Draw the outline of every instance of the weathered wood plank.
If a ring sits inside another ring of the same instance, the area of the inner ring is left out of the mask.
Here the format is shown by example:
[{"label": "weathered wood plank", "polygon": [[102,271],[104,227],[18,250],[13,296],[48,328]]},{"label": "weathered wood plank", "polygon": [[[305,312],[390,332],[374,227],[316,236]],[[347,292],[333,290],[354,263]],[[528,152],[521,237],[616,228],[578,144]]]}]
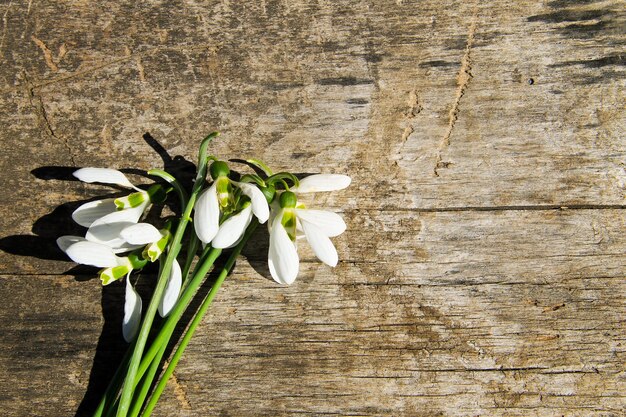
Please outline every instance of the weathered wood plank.
[{"label": "weathered wood plank", "polygon": [[[351,172],[355,179],[354,187],[336,200],[339,207],[402,207],[419,208],[551,205],[624,205],[625,174],[623,137],[626,130],[623,66],[619,48],[625,42],[619,1],[568,5],[552,1],[547,7],[533,2],[498,2],[475,6],[461,3],[443,7],[438,1],[385,7],[363,4],[323,6],[273,6],[268,9],[222,5],[154,10],[119,4],[106,9],[111,18],[97,20],[103,11],[92,5],[69,10],[53,4],[7,5],[2,75],[7,83],[0,102],[5,150],[1,158],[3,171],[12,170],[1,181],[14,192],[2,196],[3,205],[14,207],[2,220],[7,234],[29,234],[32,223],[63,202],[94,196],[74,184],[34,178],[30,171],[49,165],[97,165],[148,169],[162,163],[141,137],[148,131],[171,153],[193,160],[199,138],[206,132],[220,128],[225,138],[215,143],[215,153],[225,156],[260,156],[281,170],[296,165],[304,172],[333,171]],[[85,37],[84,22],[95,22],[98,36]],[[64,17],[60,28],[54,16]],[[32,200],[32,193],[47,197]]]},{"label": "weathered wood plank", "polygon": [[[385,2],[151,2],[3,3],[0,7],[0,181],[6,192],[0,193],[0,295],[4,301],[0,313],[5,328],[0,357],[0,404],[7,415],[70,415],[78,409],[87,385],[94,396],[124,346],[119,342],[120,288],[100,289],[96,281],[79,282],[64,274],[73,266],[54,249],[55,237],[79,231],[68,218],[76,202],[109,193],[110,189],[67,181],[73,167],[90,165],[145,169],[161,165],[186,173],[202,135],[216,129],[224,132],[213,151],[223,157],[261,157],[278,169],[350,173],[355,183],[339,195],[316,196],[310,204],[337,209],[347,218],[349,231],[337,241],[342,263],[334,271],[318,264],[304,247],[303,275],[294,287],[280,288],[264,280],[266,243],[257,242],[230,282],[188,352],[160,409],[161,415],[619,415],[624,413],[624,286],[626,146],[624,47],[626,16],[621,1],[561,1],[439,2],[430,0]],[[161,161],[142,136],[148,131],[175,160]],[[92,269],[78,270],[77,279],[92,277]],[[95,358],[97,373],[88,375]]]},{"label": "weathered wood plank", "polygon": [[[303,247],[303,272],[296,286],[282,288],[264,278],[262,260],[250,254],[250,263],[241,262],[191,344],[176,373],[176,380],[160,408],[160,415],[322,415],[501,415],[586,414],[617,415],[623,411],[625,383],[623,378],[624,348],[624,219],[621,210],[559,210],[451,213],[363,212],[353,216],[348,234],[337,241],[344,260],[334,271],[311,261],[311,254]],[[2,367],[8,371],[1,382],[10,395],[4,406],[10,415],[20,415],[27,393],[51,416],[71,413],[82,398],[102,322],[100,291],[95,280],[80,283],[66,276],[3,277],[2,298],[7,300],[1,318],[5,323],[4,343],[15,352],[2,354]],[[119,286],[104,291],[109,337],[118,336],[122,294]],[[123,344],[109,341],[107,346],[120,354]],[[47,303],[34,303],[32,294],[45,298]],[[63,385],[63,396],[50,389]]]}]

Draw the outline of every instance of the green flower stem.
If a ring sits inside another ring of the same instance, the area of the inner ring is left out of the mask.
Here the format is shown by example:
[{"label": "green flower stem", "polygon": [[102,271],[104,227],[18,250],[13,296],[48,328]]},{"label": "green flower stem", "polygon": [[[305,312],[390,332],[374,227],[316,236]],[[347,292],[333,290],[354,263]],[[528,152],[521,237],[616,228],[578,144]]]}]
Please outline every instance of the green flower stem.
[{"label": "green flower stem", "polygon": [[272,185],[279,181],[284,184],[287,190],[290,188],[286,184],[285,179],[291,180],[293,188],[299,186],[299,181],[297,177],[293,174],[288,172],[281,172],[273,175],[265,181],[266,183]]},{"label": "green flower stem", "polygon": [[182,270],[182,274],[183,286],[187,281],[188,275],[190,271],[193,260],[198,250],[199,245],[200,241],[196,234],[194,232],[190,238],[190,241],[188,247],[187,257],[184,265]]},{"label": "green flower stem", "polygon": [[148,394],[153,381],[156,374],[159,369],[162,357],[167,347],[168,343],[163,343],[159,351],[149,367],[147,374],[146,373],[141,381],[141,385],[139,389],[135,394],[130,412],[130,417],[137,417],[139,414],[146,398]]},{"label": "green flower stem", "polygon": [[211,304],[222,284],[232,268],[243,247],[258,225],[256,219],[248,228],[242,240],[235,248],[231,254],[216,281],[194,317],[173,356],[168,366],[156,387],[151,397],[142,414],[142,417],[149,417],[162,393],[166,385],[169,378],[172,374],[195,331]]},{"label": "green flower stem", "polygon": [[[215,250],[210,245],[206,245],[201,254],[199,262],[196,264],[191,274],[192,277],[195,277],[200,267],[202,267],[203,261],[209,254],[210,251]],[[183,293],[186,289],[190,283],[190,280],[184,280],[181,287],[181,293]],[[183,279],[185,278],[183,274]]]},{"label": "green flower stem", "polygon": [[180,221],[175,234],[162,271],[159,278],[148,308],[142,323],[141,329],[135,346],[123,387],[117,417],[126,417],[133,394],[134,382],[152,324],[165,288],[169,274],[171,270],[173,262],[180,250],[183,235],[188,222],[187,219],[191,213],[197,194],[192,194],[184,214]]},{"label": "green flower stem", "polygon": [[168,182],[174,188],[178,195],[180,200],[181,208],[186,206],[188,201],[188,197],[186,192],[177,179],[170,174],[163,170],[159,169],[153,169],[147,172],[149,175],[156,176],[161,178]]},{"label": "green flower stem", "polygon": [[[149,349],[145,353],[140,363],[134,387],[136,387],[145,373],[151,365],[158,354],[160,347],[168,344],[177,324],[191,301],[197,290],[204,280],[204,278],[223,250],[217,249],[207,246],[192,278],[192,279],[185,283],[188,284],[182,292],[179,299],[162,326]],[[118,397],[113,406],[105,416],[107,417],[112,416],[119,399]],[[120,380],[111,392],[110,396],[118,392]],[[101,417],[99,415],[93,417]]]},{"label": "green flower stem", "polygon": [[137,376],[136,384],[146,371],[159,350],[161,345],[168,342],[178,322],[194,296],[212,266],[221,253],[221,249],[212,248],[203,262],[201,266],[190,281],[188,286],[184,291],[154,340],[151,346],[146,353],[140,364]]},{"label": "green flower stem", "polygon": [[[162,346],[167,346],[178,322],[191,301],[197,290],[202,283],[207,273],[221,253],[221,249],[217,249],[207,246],[205,252],[193,277],[188,283],[187,289],[183,291],[181,296],[149,348],[142,359],[138,370],[134,388],[137,386],[148,369],[152,365]],[[113,406],[105,416],[111,417],[120,399],[118,397]],[[160,357],[156,362],[160,362]],[[118,391],[116,386],[115,392]]]},{"label": "green flower stem", "polygon": [[[187,282],[191,290],[183,289],[181,297],[165,322],[162,328],[157,335],[152,345],[143,358],[138,371],[137,378],[137,383],[141,383],[141,391],[146,391],[140,400],[133,400],[133,410],[137,408],[137,413],[132,412],[130,416],[137,416],[139,412],[154,378],[156,370],[161,362],[162,357],[178,322],[190,304],[191,300],[202,283],[207,273],[221,253],[221,249],[214,249],[209,246],[203,255],[201,262],[199,262],[199,269],[195,272],[192,280]],[[142,380],[147,368],[149,374]],[[154,349],[160,345],[162,347],[158,350]],[[135,404],[139,401],[139,405]]]},{"label": "green flower stem", "polygon": [[246,161],[247,162],[255,166],[260,169],[269,177],[273,175],[273,173],[271,169],[262,161],[258,159],[251,158]]},{"label": "green flower stem", "polygon": [[160,275],[148,308],[145,314],[124,382],[117,412],[117,417],[126,417],[132,400],[136,377],[139,366],[150,331],[172,267],[173,262],[180,251],[182,238],[183,236],[197,197],[204,183],[207,167],[207,161],[206,154],[209,142],[217,135],[213,133],[204,139],[200,147],[197,177],[190,197],[180,221],[173,239],[164,265]]}]

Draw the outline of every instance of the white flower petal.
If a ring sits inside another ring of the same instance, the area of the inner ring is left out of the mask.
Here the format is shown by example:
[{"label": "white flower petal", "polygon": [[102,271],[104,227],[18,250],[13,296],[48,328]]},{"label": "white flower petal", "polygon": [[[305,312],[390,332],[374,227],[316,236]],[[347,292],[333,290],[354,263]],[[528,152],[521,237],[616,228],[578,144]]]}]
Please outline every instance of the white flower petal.
[{"label": "white flower petal", "polygon": [[87,240],[105,244],[109,246],[119,253],[120,252],[131,250],[141,246],[128,243],[121,237],[122,230],[136,223],[142,215],[149,202],[146,202],[136,207],[117,211],[107,215],[93,222],[86,234]]},{"label": "white flower petal", "polygon": [[259,188],[254,185],[246,183],[235,183],[241,189],[243,193],[251,199],[252,209],[254,215],[258,220],[260,224],[264,223],[268,220],[270,211],[269,210],[269,206],[266,199],[264,194]]},{"label": "white flower petal", "polygon": [[301,224],[307,240],[317,257],[326,264],[332,267],[336,266],[338,261],[338,255],[334,246],[327,235],[313,224],[301,219]]},{"label": "white flower petal", "polygon": [[91,183],[96,182],[108,184],[114,184],[130,188],[135,188],[123,173],[115,169],[86,167],[78,170],[73,173],[75,177],[84,182]]},{"label": "white flower petal", "polygon": [[126,278],[125,302],[124,307],[124,315],[122,327],[123,336],[126,342],[130,343],[138,333],[141,321],[142,301],[139,295],[132,286],[130,282],[130,274]]},{"label": "white flower petal", "polygon": [[230,245],[222,249],[228,249],[236,247],[241,241],[243,239],[244,235],[243,233],[238,240],[234,242]]},{"label": "white flower petal", "polygon": [[108,199],[98,200],[86,203],[77,208],[72,214],[73,220],[78,224],[85,227],[89,227],[94,221],[111,213],[117,211],[113,198]]},{"label": "white flower petal", "polygon": [[343,233],[346,229],[345,221],[337,214],[333,212],[321,210],[296,209],[296,213],[299,218],[315,225],[328,237],[334,237]]},{"label": "white flower petal", "polygon": [[290,284],[294,282],[297,276],[299,268],[299,259],[295,245],[290,239],[287,232],[281,223],[282,217],[282,210],[276,217],[273,222],[270,234],[270,243],[268,257],[268,264],[271,275],[276,282],[283,284]]},{"label": "white flower petal", "polygon": [[351,178],[347,175],[335,174],[316,174],[306,177],[299,181],[299,186],[290,188],[292,192],[299,193],[322,192],[331,191],[335,191],[343,189],[349,186],[351,182]]},{"label": "white flower petal", "polygon": [[94,242],[106,245],[115,250],[130,247],[136,247],[137,245],[129,244],[121,235],[122,231],[128,227],[135,224],[130,222],[106,223],[101,223],[95,222],[88,230],[86,234],[86,239],[91,242]]},{"label": "white flower petal", "polygon": [[161,317],[166,317],[171,311],[179,297],[182,284],[182,273],[181,268],[177,260],[174,260],[168,281],[166,285],[162,299],[158,306],[158,310]]},{"label": "white flower petal", "polygon": [[98,224],[107,224],[123,222],[137,223],[150,203],[148,198],[139,205],[135,207],[115,211],[94,221],[91,225]]},{"label": "white flower petal", "polygon": [[103,268],[118,266],[126,264],[126,258],[117,257],[109,246],[99,243],[84,241],[80,241],[69,246],[66,250],[67,255],[74,261],[78,263]]},{"label": "white flower petal", "polygon": [[66,252],[68,247],[75,243],[79,242],[86,241],[85,237],[77,236],[65,235],[67,236],[62,236],[57,239],[56,242],[60,249],[64,252]]},{"label": "white flower petal", "polygon": [[280,199],[280,192],[276,192],[276,196],[272,202],[270,204],[270,214],[267,225],[268,231],[268,233],[271,229],[272,224],[273,226],[273,222],[277,214],[281,212],[282,209],[281,209],[279,201]]},{"label": "white flower petal", "polygon": [[154,226],[148,223],[136,223],[121,229],[120,237],[130,244],[135,245],[144,245],[159,241],[163,236],[161,232]]},{"label": "white flower petal", "polygon": [[195,230],[198,237],[203,243],[207,244],[211,242],[219,230],[219,204],[216,191],[216,182],[210,188],[205,191],[199,196],[195,206],[194,220],[193,221]]},{"label": "white flower petal", "polygon": [[239,240],[252,220],[252,206],[247,206],[240,212],[229,218],[219,227],[219,231],[212,240],[212,246],[216,248],[227,248]]}]

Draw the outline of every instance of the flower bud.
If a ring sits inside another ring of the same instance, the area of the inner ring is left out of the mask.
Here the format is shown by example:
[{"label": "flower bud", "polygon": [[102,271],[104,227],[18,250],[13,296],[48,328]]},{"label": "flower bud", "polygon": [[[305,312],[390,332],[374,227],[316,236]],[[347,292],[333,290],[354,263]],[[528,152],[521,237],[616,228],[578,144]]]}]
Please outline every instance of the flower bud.
[{"label": "flower bud", "polygon": [[281,208],[292,208],[296,207],[297,202],[297,198],[295,194],[294,193],[289,191],[284,191],[280,196],[280,204]]},{"label": "flower bud", "polygon": [[211,177],[215,180],[220,177],[223,176],[225,177],[229,175],[230,171],[228,166],[226,162],[220,161],[217,161],[213,162],[210,168],[210,173]]}]

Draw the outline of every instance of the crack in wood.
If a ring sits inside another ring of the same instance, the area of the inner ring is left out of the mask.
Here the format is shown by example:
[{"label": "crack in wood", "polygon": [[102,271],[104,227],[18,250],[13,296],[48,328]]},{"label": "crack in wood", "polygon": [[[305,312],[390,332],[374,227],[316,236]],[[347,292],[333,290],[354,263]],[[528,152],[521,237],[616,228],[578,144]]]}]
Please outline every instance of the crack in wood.
[{"label": "crack in wood", "polygon": [[457,78],[457,88],[454,100],[449,113],[449,119],[446,131],[438,147],[436,155],[435,165],[433,170],[434,176],[439,177],[438,168],[448,168],[452,163],[442,160],[442,153],[450,144],[450,139],[460,112],[460,102],[466,91],[472,78],[471,67],[472,63],[471,58],[471,50],[474,42],[478,18],[478,1],[475,1],[472,16],[472,21],[469,28],[465,50]]},{"label": "crack in wood", "polygon": [[133,60],[134,59],[139,59],[161,52],[181,52],[181,53],[205,50],[210,46],[204,45],[193,47],[184,46],[178,47],[167,47],[157,46],[143,52],[132,54],[132,53],[119,57],[113,59],[83,70],[74,72],[69,74],[35,84],[33,84],[33,88],[37,89],[45,87],[49,85],[62,83],[84,75],[90,74],[117,64]]},{"label": "crack in wood", "polygon": [[5,12],[3,16],[3,25],[2,36],[0,39],[0,58],[4,58],[4,54],[2,51],[7,33],[8,31],[8,15],[12,5],[12,1],[10,1]]},{"label": "crack in wood", "polygon": [[72,166],[77,166],[77,164],[71,147],[67,139],[58,135],[53,128],[46,110],[41,96],[35,93],[36,86],[30,81],[26,72],[22,73],[25,81],[27,95],[30,105],[33,107],[44,130],[49,137],[61,142],[66,149]]},{"label": "crack in wood", "polygon": [[53,72],[57,72],[59,69],[57,63],[61,61],[67,52],[67,48],[65,43],[60,46],[56,59],[56,63],[52,53],[52,52],[42,40],[38,39],[35,35],[31,35],[31,39],[42,51],[44,55],[44,59],[46,64]]},{"label": "crack in wood", "polygon": [[175,373],[171,373],[170,381],[173,386],[175,395],[181,405],[182,408],[186,410],[191,410],[192,408],[190,403],[187,397],[187,393],[182,385],[178,380]]}]

